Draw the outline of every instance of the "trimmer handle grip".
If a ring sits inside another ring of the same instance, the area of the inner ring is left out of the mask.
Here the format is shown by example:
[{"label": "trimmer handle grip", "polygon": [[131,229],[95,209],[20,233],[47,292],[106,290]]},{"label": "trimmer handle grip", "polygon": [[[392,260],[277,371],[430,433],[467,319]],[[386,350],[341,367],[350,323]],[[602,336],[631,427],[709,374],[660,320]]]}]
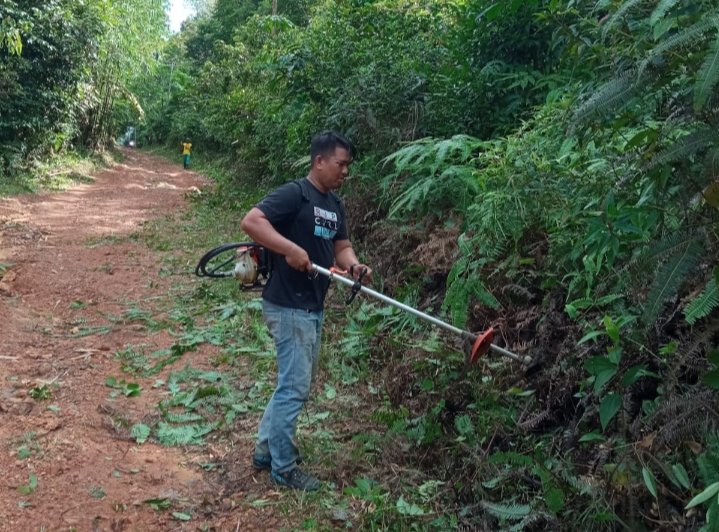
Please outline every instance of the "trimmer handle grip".
[{"label": "trimmer handle grip", "polygon": [[367,272],[367,268],[363,267],[360,273],[358,278],[352,287],[352,292],[348,297],[346,301],[346,305],[350,305],[353,301],[358,293],[360,292],[362,285],[362,280],[364,276]]}]

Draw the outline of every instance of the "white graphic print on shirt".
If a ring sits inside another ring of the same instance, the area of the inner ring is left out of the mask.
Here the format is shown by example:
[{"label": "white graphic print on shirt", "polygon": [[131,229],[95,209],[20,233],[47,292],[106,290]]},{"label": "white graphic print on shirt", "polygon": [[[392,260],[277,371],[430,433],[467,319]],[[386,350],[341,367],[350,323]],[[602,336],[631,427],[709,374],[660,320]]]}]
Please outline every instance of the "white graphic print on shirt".
[{"label": "white graphic print on shirt", "polygon": [[314,223],[315,221],[314,235],[320,237],[327,239],[332,239],[336,235],[339,228],[339,223],[337,213],[328,211],[315,206],[314,209]]}]

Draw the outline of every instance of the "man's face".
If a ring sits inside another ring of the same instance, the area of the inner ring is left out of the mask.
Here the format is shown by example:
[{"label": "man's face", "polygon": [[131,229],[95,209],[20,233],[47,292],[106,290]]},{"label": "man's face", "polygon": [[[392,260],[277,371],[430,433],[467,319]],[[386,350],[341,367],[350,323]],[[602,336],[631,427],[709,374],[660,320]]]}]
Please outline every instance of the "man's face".
[{"label": "man's face", "polygon": [[317,159],[317,167],[318,173],[323,185],[330,190],[339,188],[348,174],[350,165],[352,161],[350,154],[344,147],[337,147],[332,155],[327,157],[319,156]]}]

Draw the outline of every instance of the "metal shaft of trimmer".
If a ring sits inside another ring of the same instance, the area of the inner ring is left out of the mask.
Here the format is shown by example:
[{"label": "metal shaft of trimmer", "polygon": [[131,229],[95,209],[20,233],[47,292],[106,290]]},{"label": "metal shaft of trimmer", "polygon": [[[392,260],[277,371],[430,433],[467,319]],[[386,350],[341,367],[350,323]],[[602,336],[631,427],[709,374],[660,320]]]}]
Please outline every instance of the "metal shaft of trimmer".
[{"label": "metal shaft of trimmer", "polygon": [[[416,316],[432,323],[437,326],[464,338],[476,339],[477,335],[471,333],[460,329],[438,319],[364,286],[361,286],[360,292],[364,293]],[[354,287],[355,281],[349,278],[331,271],[313,263],[313,271],[327,277],[331,280],[335,280],[350,287]],[[528,360],[518,355],[491,343],[490,350],[526,365],[528,364]]]}]

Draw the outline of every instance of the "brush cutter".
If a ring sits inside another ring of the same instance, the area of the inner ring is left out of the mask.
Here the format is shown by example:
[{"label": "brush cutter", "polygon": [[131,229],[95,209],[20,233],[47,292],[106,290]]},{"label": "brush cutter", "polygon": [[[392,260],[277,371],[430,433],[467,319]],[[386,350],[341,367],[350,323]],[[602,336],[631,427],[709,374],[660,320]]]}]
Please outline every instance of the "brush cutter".
[{"label": "brush cutter", "polygon": [[[200,277],[222,278],[235,277],[240,283],[240,290],[260,290],[268,278],[272,269],[272,254],[255,242],[238,242],[216,247],[201,258],[195,272]],[[361,281],[366,273],[366,269],[362,270],[357,280],[351,279],[345,276],[347,272],[333,268],[327,269],[313,263],[312,268],[314,275],[323,275],[329,279],[351,287],[352,291],[345,303],[351,304],[357,294],[361,292],[416,316],[459,336],[462,340],[472,342],[472,347],[467,357],[468,363],[475,363],[489,351],[502,355],[529,367],[525,375],[536,373],[539,366],[531,366],[533,360],[528,356],[522,357],[492,343],[493,337],[492,327],[478,335],[458,328],[362,285]],[[233,255],[228,257],[227,251],[237,250]]]}]

